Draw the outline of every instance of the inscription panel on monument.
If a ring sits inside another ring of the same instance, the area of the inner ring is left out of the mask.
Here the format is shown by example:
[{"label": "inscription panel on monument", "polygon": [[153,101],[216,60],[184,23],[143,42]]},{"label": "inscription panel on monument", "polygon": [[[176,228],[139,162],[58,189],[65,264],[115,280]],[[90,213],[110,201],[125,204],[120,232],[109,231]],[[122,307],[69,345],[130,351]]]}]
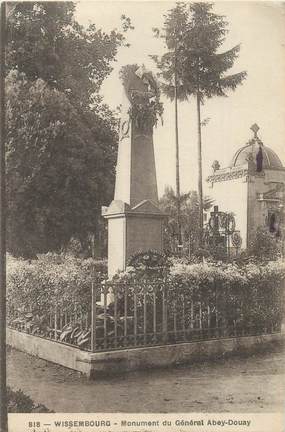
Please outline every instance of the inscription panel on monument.
[{"label": "inscription panel on monument", "polygon": [[132,255],[137,253],[140,251],[146,251],[150,249],[161,251],[162,249],[162,219],[149,216],[150,217],[141,216],[143,217],[136,217],[138,216],[128,218],[126,228],[126,247],[127,259]]}]

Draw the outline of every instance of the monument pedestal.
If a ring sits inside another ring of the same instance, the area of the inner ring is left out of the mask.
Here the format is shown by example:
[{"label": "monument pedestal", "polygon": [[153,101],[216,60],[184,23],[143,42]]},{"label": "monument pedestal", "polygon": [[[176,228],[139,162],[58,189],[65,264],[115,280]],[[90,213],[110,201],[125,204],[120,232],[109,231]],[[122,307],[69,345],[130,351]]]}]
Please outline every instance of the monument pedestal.
[{"label": "monument pedestal", "polygon": [[132,208],[127,204],[122,201],[114,200],[109,207],[103,209],[102,214],[108,221],[108,276],[111,277],[118,271],[124,271],[131,256],[139,252],[150,250],[162,251],[163,246],[162,242],[163,234],[163,222],[164,216],[158,207],[151,200],[145,200]]}]

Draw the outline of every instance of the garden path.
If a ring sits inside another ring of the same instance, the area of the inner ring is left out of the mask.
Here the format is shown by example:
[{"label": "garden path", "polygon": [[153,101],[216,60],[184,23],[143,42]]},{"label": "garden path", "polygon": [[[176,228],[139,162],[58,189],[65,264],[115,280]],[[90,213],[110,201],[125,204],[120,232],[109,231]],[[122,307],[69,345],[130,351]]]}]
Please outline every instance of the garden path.
[{"label": "garden path", "polygon": [[248,357],[238,357],[171,369],[134,372],[117,377],[96,381],[89,381],[79,373],[70,370],[12,349],[8,350],[8,384],[14,389],[21,389],[37,403],[41,403],[56,412],[181,412],[283,412],[285,399],[285,354],[283,348],[279,347],[272,352],[261,353]]}]

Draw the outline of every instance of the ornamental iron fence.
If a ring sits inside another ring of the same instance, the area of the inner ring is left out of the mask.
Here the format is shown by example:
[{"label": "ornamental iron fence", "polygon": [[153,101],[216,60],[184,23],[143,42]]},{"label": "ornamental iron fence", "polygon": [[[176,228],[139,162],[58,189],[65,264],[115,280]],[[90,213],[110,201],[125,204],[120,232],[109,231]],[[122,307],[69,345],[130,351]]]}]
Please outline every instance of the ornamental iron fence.
[{"label": "ornamental iron fence", "polygon": [[22,311],[10,311],[8,325],[17,330],[89,351],[93,352],[181,343],[224,338],[275,333],[281,331],[281,320],[268,320],[258,325],[245,321],[242,304],[236,304],[235,310],[225,314],[219,308],[219,302],[217,298],[194,300],[186,293],[174,295],[167,285],[156,288],[151,285],[145,289],[139,289],[122,284],[116,292],[107,286],[92,284],[91,289],[92,293],[90,305],[83,307],[77,302],[72,302],[66,307],[56,307],[47,314],[43,315]]}]

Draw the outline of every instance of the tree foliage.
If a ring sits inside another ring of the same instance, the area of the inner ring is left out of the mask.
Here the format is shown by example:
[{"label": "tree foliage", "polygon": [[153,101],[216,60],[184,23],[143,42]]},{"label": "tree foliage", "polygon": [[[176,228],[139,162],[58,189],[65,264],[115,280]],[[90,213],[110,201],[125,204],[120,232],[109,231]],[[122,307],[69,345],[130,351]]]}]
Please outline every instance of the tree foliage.
[{"label": "tree foliage", "polygon": [[176,214],[177,222],[177,237],[178,243],[181,248],[182,240],[181,216],[180,201],[181,203],[180,189],[180,171],[179,148],[179,129],[178,100],[182,100],[186,99],[186,95],[184,86],[181,80],[181,74],[182,70],[181,63],[182,56],[180,55],[181,43],[187,19],[187,15],[185,5],[178,3],[175,8],[169,11],[165,18],[164,26],[162,31],[156,28],[153,29],[156,36],[164,39],[167,50],[160,58],[155,55],[151,56],[160,70],[159,76],[163,78],[161,85],[163,93],[172,101],[174,100],[175,139],[176,179],[176,202],[177,210]]},{"label": "tree foliage", "polygon": [[167,97],[174,100],[174,76],[176,72],[178,79],[178,98],[182,100],[188,99],[193,95],[199,94],[201,102],[214,96],[226,96],[228,90],[234,90],[246,77],[246,71],[229,75],[225,75],[227,71],[231,69],[240,52],[240,44],[224,52],[220,51],[228,32],[225,18],[212,12],[213,4],[205,2],[196,2],[188,4],[178,2],[174,8],[170,9],[166,15],[162,30],[153,29],[156,36],[164,40],[166,51],[162,56],[151,55],[159,70],[159,74],[163,81],[162,88]]},{"label": "tree foliage", "polygon": [[166,51],[162,56],[154,55],[151,56],[159,70],[159,76],[161,79],[161,88],[164,94],[172,101],[174,100],[175,90],[175,77],[176,75],[177,96],[179,100],[187,100],[187,91],[183,81],[183,75],[184,47],[183,43],[187,26],[188,14],[186,5],[183,3],[177,3],[175,7],[169,11],[164,17],[165,19],[164,24],[162,29],[154,28],[153,31],[155,36],[164,40]]},{"label": "tree foliage", "polygon": [[234,74],[226,75],[227,71],[231,69],[240,52],[240,45],[235,46],[229,50],[222,52],[220,50],[225,40],[226,34],[228,33],[227,26],[228,24],[223,16],[218,15],[212,12],[213,4],[204,2],[191,3],[189,9],[190,13],[187,25],[187,29],[184,41],[185,47],[183,65],[183,78],[186,84],[188,96],[199,95],[200,101],[203,103],[205,99],[215,96],[226,96],[229,90],[235,90],[237,86],[241,84],[246,77],[246,71]]},{"label": "tree foliage", "polygon": [[[7,69],[6,80],[7,120],[6,162],[7,176],[7,218],[8,250],[15,254],[28,257],[40,252],[59,249],[65,246],[72,237],[79,238],[85,247],[90,233],[94,233],[98,240],[99,233],[101,206],[108,204],[112,197],[118,136],[117,131],[117,120],[111,110],[103,102],[99,92],[101,84],[111,70],[111,61],[115,59],[118,48],[125,43],[125,35],[116,31],[106,34],[92,24],[86,30],[74,20],[75,5],[69,2],[24,2],[16,4],[8,21]],[[130,27],[129,18],[123,17],[124,31]]]},{"label": "tree foliage", "polygon": [[201,105],[209,98],[216,96],[226,96],[230,90],[235,90],[246,78],[246,71],[233,74],[227,74],[238,57],[240,49],[240,45],[235,46],[229,50],[223,52],[221,51],[227,32],[227,23],[224,17],[216,14],[212,10],[214,4],[205,2],[194,2],[189,4],[179,3],[166,14],[162,31],[154,29],[156,36],[160,37],[165,41],[166,52],[161,56],[152,56],[159,70],[163,82],[161,86],[166,96],[172,100],[177,96],[179,100],[186,100],[195,97],[197,106],[198,140],[198,186],[199,208],[198,220],[199,230],[199,240],[201,247],[203,240],[203,205],[202,166]]},{"label": "tree foliage", "polygon": [[[14,9],[8,21],[8,31],[7,70],[16,69],[25,73],[28,80],[42,79],[51,86],[68,93],[74,103],[79,103],[80,107],[84,103],[89,104],[96,95],[104,79],[108,76],[112,69],[111,61],[115,59],[119,47],[125,43],[125,37],[123,33],[113,30],[108,34],[97,28],[94,23],[85,28],[74,19],[75,6],[74,2],[19,2]],[[131,26],[129,19],[122,14],[123,32],[127,31]]]}]

